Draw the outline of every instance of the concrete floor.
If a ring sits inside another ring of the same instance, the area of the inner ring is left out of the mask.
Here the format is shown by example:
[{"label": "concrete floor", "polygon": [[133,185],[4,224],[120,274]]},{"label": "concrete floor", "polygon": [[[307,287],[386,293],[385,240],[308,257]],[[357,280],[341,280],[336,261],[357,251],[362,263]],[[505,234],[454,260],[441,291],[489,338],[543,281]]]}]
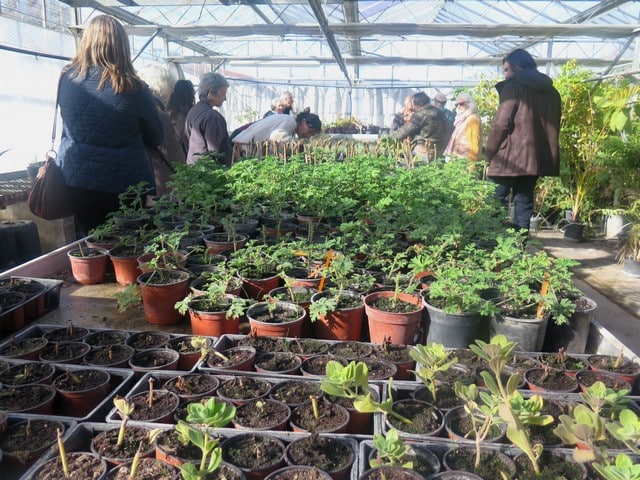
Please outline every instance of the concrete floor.
[{"label": "concrete floor", "polygon": [[[535,235],[553,256],[572,258],[582,263],[575,270],[577,287],[598,303],[587,349],[589,353],[617,353],[624,347],[626,355],[637,360],[640,353],[640,279],[628,277],[623,273],[622,266],[615,262],[615,242],[595,239],[579,243],[571,243],[564,240],[562,233],[555,230],[542,230]],[[64,281],[61,291],[60,307],[41,318],[38,323],[62,325],[72,322],[78,326],[135,330],[141,330],[158,328],[145,322],[142,307],[134,308],[124,313],[117,312],[114,293],[124,288],[112,282],[93,286],[81,286],[74,283],[69,271],[66,253],[73,245],[69,245],[33,261],[3,273],[2,276],[19,275],[35,277],[58,278]],[[190,324],[186,320],[180,324],[161,328],[174,333],[190,333]]]}]

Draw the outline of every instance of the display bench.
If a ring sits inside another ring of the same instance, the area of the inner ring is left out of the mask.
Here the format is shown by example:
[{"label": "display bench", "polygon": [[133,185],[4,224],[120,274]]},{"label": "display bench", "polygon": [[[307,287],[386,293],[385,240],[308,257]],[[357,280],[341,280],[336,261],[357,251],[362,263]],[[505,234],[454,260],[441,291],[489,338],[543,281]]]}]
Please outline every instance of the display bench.
[{"label": "display bench", "polygon": [[[64,325],[71,322],[79,326],[106,328],[116,328],[141,330],[159,328],[144,321],[142,307],[131,309],[124,313],[117,312],[114,294],[124,288],[113,282],[98,285],[82,286],[75,283],[70,273],[70,268],[67,252],[75,248],[83,240],[79,240],[0,274],[0,278],[20,277],[58,280],[62,279],[62,285],[56,287],[56,292],[60,292],[59,308],[50,311],[36,321],[45,324],[59,324]],[[590,331],[586,352],[617,355],[622,349],[630,360],[638,361],[640,353],[622,342],[606,326],[606,319],[596,313]],[[186,321],[179,324],[161,328],[172,333],[191,333],[190,324]],[[599,310],[603,307],[601,299],[599,299]],[[611,302],[612,309],[617,306]]]}]

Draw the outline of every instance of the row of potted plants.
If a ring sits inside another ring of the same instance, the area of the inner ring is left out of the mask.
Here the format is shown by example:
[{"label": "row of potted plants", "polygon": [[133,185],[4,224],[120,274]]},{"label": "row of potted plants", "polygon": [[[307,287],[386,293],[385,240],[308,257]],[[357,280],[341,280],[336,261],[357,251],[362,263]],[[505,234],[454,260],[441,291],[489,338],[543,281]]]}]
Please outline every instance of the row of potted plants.
[{"label": "row of potted plants", "polygon": [[[466,385],[456,381],[456,395],[462,400],[464,410],[473,420],[470,424],[471,430],[462,433],[458,443],[482,442],[486,447],[488,437],[482,437],[481,433],[490,431],[492,425],[507,425],[507,438],[523,452],[532,464],[541,459],[542,447],[534,440],[520,437],[528,425],[546,424],[549,417],[543,407],[550,399],[543,394],[525,398],[519,391],[517,373],[506,379],[501,375],[508,360],[514,355],[515,342],[509,342],[503,337],[494,337],[489,344],[480,340],[471,345],[471,351],[488,365],[488,369],[480,373],[486,390],[475,390],[475,384]],[[407,418],[417,406],[430,412],[424,419],[431,418],[437,410],[420,400],[398,398],[402,389],[402,382],[394,389],[390,386],[380,398],[371,387],[368,368],[365,363],[353,361],[345,365],[336,361],[327,363],[325,374],[316,384],[327,396],[348,398],[355,409],[364,412],[384,414],[384,423],[380,423],[383,432],[378,434],[393,439],[392,428],[404,439],[415,438],[415,430],[421,423]],[[610,431],[612,435],[622,438],[622,448],[626,451],[637,449],[637,413],[623,403],[627,392],[618,392],[597,383],[580,395],[580,408],[574,406],[557,417],[559,423],[556,432],[569,446],[575,443],[570,435],[593,435],[592,430],[585,430],[585,422],[599,425],[598,432]],[[421,381],[432,386],[427,379],[433,380],[431,373],[445,370],[451,366],[453,352],[436,343],[412,347],[413,357],[418,363],[416,371]],[[126,420],[134,418],[151,406],[162,405],[166,392],[157,385],[150,384],[147,391],[127,395],[128,403],[134,403],[134,397],[141,397],[137,409],[125,406],[118,406],[119,418]],[[617,449],[609,446],[609,453],[600,446],[591,445],[588,450],[599,469],[616,468],[610,453]],[[242,410],[242,404],[235,402],[234,420],[237,412],[247,412],[247,418],[261,418],[260,411],[269,412],[266,402],[261,398]],[[150,377],[166,380],[173,376],[174,388],[185,390],[178,380],[182,378],[188,386],[193,379],[174,374],[157,372]],[[231,383],[238,382],[241,390],[249,390],[249,378],[246,374],[239,379],[224,378]],[[314,424],[321,416],[311,413],[312,430],[319,427]],[[323,403],[319,403],[309,411],[322,410]],[[440,430],[445,418],[439,414]],[[190,404],[203,406],[192,398]],[[587,414],[586,408],[599,410]],[[493,412],[490,421],[488,412]],[[271,417],[265,414],[262,419]],[[164,423],[168,420],[157,420]]]}]

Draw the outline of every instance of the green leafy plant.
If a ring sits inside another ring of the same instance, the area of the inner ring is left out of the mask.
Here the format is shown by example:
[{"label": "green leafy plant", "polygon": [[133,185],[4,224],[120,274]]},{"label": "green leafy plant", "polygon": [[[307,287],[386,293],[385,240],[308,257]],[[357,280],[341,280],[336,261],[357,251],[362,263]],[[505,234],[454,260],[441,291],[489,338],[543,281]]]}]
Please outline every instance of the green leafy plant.
[{"label": "green leafy plant", "polygon": [[353,399],[354,408],[360,412],[365,413],[384,413],[400,420],[405,423],[412,424],[411,420],[404,417],[393,410],[392,383],[391,378],[388,383],[388,394],[386,400],[378,402],[373,399],[369,386],[368,375],[368,366],[363,362],[352,361],[345,366],[334,360],[327,362],[325,376],[321,381],[321,389],[326,393],[338,397],[343,397]]},{"label": "green leafy plant", "polygon": [[[458,397],[464,401],[464,411],[470,416],[472,423],[472,433],[476,450],[475,467],[480,467],[482,442],[486,439],[491,430],[491,427],[499,423],[500,419],[497,414],[499,402],[496,396],[485,392],[479,392],[478,388],[475,384],[465,385],[458,381],[455,381],[455,392]],[[484,403],[478,403],[479,393]]]},{"label": "green leafy plant", "polygon": [[640,480],[640,463],[637,463],[624,453],[617,454],[614,464],[594,462],[592,467],[606,480]]},{"label": "green leafy plant", "polygon": [[192,293],[180,301],[176,302],[175,307],[181,314],[185,314],[190,308],[202,311],[226,311],[226,318],[236,318],[242,316],[250,302],[246,299],[233,295],[228,294],[229,289],[238,285],[240,280],[231,269],[220,268],[214,271],[208,272],[204,272],[201,276],[207,279],[206,283],[201,295],[196,295]]},{"label": "green leafy plant", "polygon": [[147,181],[142,181],[137,184],[129,186],[126,190],[119,195],[119,207],[115,215],[123,215],[132,218],[142,216],[147,217],[147,215],[144,211],[145,207],[145,197],[151,190],[151,188]]},{"label": "green leafy plant", "polygon": [[426,345],[415,345],[409,352],[412,359],[416,361],[417,367],[415,373],[418,379],[422,381],[429,391],[433,402],[437,400],[437,386],[436,377],[438,373],[447,371],[452,365],[458,361],[457,357],[453,356],[451,351],[446,349],[443,344],[432,342]]},{"label": "green leafy plant", "polygon": [[544,399],[539,395],[534,395],[529,398],[525,399],[518,390],[520,375],[516,373],[509,376],[506,383],[503,382],[501,374],[511,354],[517,345],[516,342],[511,342],[503,335],[495,335],[488,343],[481,340],[476,340],[475,344],[470,345],[471,350],[480,358],[487,361],[490,371],[482,371],[481,375],[488,390],[497,400],[497,412],[500,417],[507,425],[507,438],[516,446],[521,449],[528,458],[536,474],[540,474],[539,460],[543,451],[543,445],[532,441],[528,426],[533,425],[541,426],[550,424],[553,420],[553,416],[541,414]]},{"label": "green leafy plant", "polygon": [[187,414],[186,421],[180,420],[175,428],[182,437],[187,439],[201,450],[201,458],[199,466],[188,463],[183,464],[180,468],[181,473],[184,480],[202,480],[209,474],[214,472],[219,466],[222,458],[222,451],[218,445],[218,440],[211,436],[211,429],[222,428],[234,418],[236,409],[233,405],[218,401],[213,396],[204,403],[190,403],[187,407]]},{"label": "green leafy plant", "polygon": [[411,447],[405,444],[398,431],[392,428],[384,434],[375,434],[373,437],[373,445],[376,450],[376,458],[370,460],[371,467],[375,468],[383,466],[400,466],[404,468],[413,469],[413,462],[406,460],[407,456],[411,451]]},{"label": "green leafy plant", "polygon": [[625,409],[621,411],[617,421],[613,422],[607,424],[607,428],[613,437],[623,442],[629,449],[635,453],[640,453],[640,419],[634,411],[630,409]]}]

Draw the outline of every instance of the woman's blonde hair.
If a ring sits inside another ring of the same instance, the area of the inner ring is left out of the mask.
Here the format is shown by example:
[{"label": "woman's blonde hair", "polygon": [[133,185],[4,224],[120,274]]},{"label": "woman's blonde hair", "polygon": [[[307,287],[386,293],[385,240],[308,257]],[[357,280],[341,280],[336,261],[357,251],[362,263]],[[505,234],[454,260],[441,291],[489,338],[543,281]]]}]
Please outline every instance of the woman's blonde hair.
[{"label": "woman's blonde hair", "polygon": [[135,90],[142,82],[136,74],[131,60],[129,42],[128,37],[123,26],[113,17],[106,15],[101,15],[94,18],[89,24],[84,32],[78,50],[72,60],[72,66],[76,67],[76,76],[86,75],[91,67],[104,67],[98,89],[103,89],[107,81],[110,81],[115,94],[129,93]]}]

